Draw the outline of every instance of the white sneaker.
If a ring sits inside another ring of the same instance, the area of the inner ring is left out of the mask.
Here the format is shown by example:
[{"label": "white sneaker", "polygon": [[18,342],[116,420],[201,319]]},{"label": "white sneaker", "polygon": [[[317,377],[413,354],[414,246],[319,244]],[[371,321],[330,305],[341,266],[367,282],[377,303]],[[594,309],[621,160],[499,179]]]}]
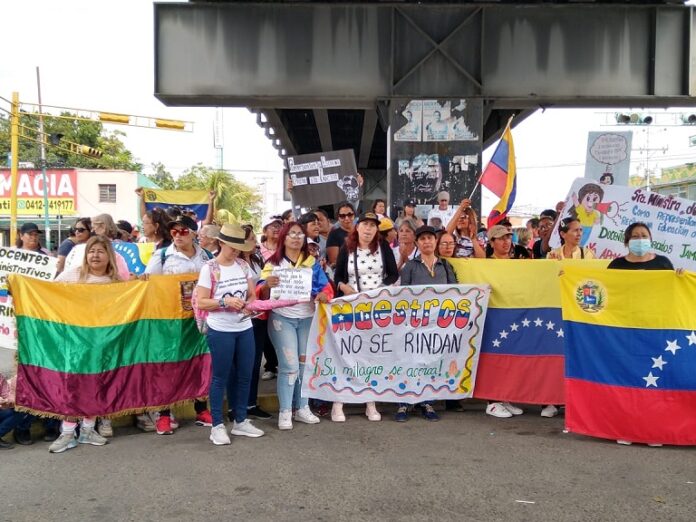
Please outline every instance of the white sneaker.
[{"label": "white sneaker", "polygon": [[290,410],[279,411],[278,422],[278,426],[279,430],[290,430],[293,428],[292,419],[292,411]]},{"label": "white sneaker", "polygon": [[366,405],[366,409],[365,414],[369,421],[381,421],[381,414],[377,411],[376,406],[374,402],[367,402]]},{"label": "white sneaker", "polygon": [[110,419],[100,419],[97,430],[100,435],[105,438],[109,438],[113,437],[113,432],[112,423]]},{"label": "white sneaker", "polygon": [[520,408],[515,406],[508,402],[504,402],[505,403],[502,403],[503,407],[508,410],[511,414],[516,415],[522,415],[524,411]]},{"label": "white sneaker", "polygon": [[155,414],[151,413],[145,413],[136,416],[136,426],[141,430],[145,432],[152,432],[156,431],[156,421]]},{"label": "white sneaker", "polygon": [[334,402],[332,406],[331,414],[331,418],[332,422],[345,422],[346,418],[343,409],[343,403]]},{"label": "white sneaker", "polygon": [[253,438],[260,437],[264,435],[264,431],[257,428],[246,418],[242,423],[233,422],[233,427],[230,433],[233,435],[240,436],[252,437]]},{"label": "white sneaker", "polygon": [[54,453],[60,453],[65,451],[76,447],[78,443],[73,431],[68,433],[62,433],[49,447],[49,452]]},{"label": "white sneaker", "polygon": [[647,446],[650,447],[661,447],[664,445],[660,443],[648,443]]},{"label": "white sneaker", "polygon": [[264,371],[261,376],[261,380],[266,381],[274,379],[276,376],[277,375],[273,372],[269,371]]},{"label": "white sneaker", "polygon": [[559,411],[557,407],[553,405],[546,405],[541,411],[541,416],[543,417],[550,418],[554,417],[558,415]]},{"label": "white sneaker", "polygon": [[486,409],[486,414],[499,418],[509,418],[513,416],[513,414],[505,408],[502,402],[492,402],[494,403],[489,403]]},{"label": "white sneaker", "polygon": [[308,424],[316,424],[320,422],[320,419],[311,412],[309,405],[299,409],[295,413],[293,418],[296,421]]},{"label": "white sneaker", "polygon": [[630,441],[624,440],[618,439],[620,440],[616,440],[617,444],[630,446],[633,443]]},{"label": "white sneaker", "polygon": [[211,433],[209,438],[211,442],[215,445],[228,445],[232,443],[228,435],[224,424],[221,423],[211,428]]},{"label": "white sneaker", "polygon": [[93,427],[89,427],[81,426],[80,432],[80,436],[78,438],[78,443],[83,444],[88,444],[96,446],[102,446],[108,443],[106,438],[97,433]]}]

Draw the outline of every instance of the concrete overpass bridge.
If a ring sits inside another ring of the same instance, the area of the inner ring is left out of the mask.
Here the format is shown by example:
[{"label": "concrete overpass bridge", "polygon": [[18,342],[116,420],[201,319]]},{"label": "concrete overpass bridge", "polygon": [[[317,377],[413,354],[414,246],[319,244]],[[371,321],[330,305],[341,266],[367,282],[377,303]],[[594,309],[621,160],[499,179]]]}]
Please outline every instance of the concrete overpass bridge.
[{"label": "concrete overpass bridge", "polygon": [[[313,2],[270,0],[251,2],[228,1],[155,4],[155,96],[169,106],[230,106],[251,108],[281,156],[351,148],[366,179],[366,198],[385,197],[395,204],[416,189],[406,181],[405,171],[412,173],[418,158],[436,158],[442,172],[442,188],[449,188],[455,201],[469,193],[481,170],[481,149],[496,139],[512,113],[517,123],[538,109],[552,107],[659,107],[696,105],[696,48],[694,12],[679,1],[430,1],[319,1]],[[398,138],[413,110],[420,110],[421,123],[446,109],[451,121],[461,118],[469,132],[464,140],[453,135],[427,138],[422,128],[418,140]],[[416,196],[423,200],[433,197],[432,186]]]}]

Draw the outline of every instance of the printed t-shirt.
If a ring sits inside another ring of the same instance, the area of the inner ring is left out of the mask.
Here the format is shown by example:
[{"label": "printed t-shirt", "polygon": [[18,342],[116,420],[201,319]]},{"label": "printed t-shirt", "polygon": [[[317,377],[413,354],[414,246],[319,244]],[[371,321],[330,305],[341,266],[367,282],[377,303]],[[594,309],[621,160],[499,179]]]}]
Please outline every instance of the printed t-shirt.
[{"label": "printed t-shirt", "polygon": [[[215,291],[212,298],[217,300],[227,297],[233,297],[245,300],[248,298],[248,281],[253,279],[253,273],[244,261],[239,260],[228,266],[218,265],[220,272],[215,285]],[[225,332],[241,332],[252,327],[251,319],[247,315],[227,309],[221,310],[208,311],[207,324],[213,330]],[[198,285],[207,289],[211,288],[210,264],[205,263],[200,270]]]}]

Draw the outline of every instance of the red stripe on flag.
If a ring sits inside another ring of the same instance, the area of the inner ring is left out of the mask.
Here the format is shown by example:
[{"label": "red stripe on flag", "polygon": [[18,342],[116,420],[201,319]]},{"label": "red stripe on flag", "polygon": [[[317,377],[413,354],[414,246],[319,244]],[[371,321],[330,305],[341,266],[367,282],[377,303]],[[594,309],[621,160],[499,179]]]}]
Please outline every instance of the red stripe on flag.
[{"label": "red stripe on flag", "polygon": [[642,443],[656,443],[676,445],[696,445],[696,391],[681,391],[646,389],[599,384],[577,379],[566,379],[566,427],[570,432],[614,440],[625,440]]},{"label": "red stripe on flag", "polygon": [[206,353],[185,361],[172,363],[152,363],[138,364],[96,374],[76,374],[60,372],[36,366],[19,365],[16,404],[40,412],[72,417],[110,415],[148,407],[167,406],[178,402],[208,395],[211,377],[211,363],[210,354]]},{"label": "red stripe on flag", "polygon": [[481,353],[479,359],[474,391],[474,397],[496,401],[513,402],[546,405],[550,404],[561,405],[565,403],[564,388],[564,357],[556,355],[548,356],[530,356],[487,354]]},{"label": "red stripe on flag", "polygon": [[486,168],[481,178],[481,184],[487,188],[497,196],[501,197],[505,190],[507,182],[507,172],[501,169],[499,166],[492,162],[490,162]]}]

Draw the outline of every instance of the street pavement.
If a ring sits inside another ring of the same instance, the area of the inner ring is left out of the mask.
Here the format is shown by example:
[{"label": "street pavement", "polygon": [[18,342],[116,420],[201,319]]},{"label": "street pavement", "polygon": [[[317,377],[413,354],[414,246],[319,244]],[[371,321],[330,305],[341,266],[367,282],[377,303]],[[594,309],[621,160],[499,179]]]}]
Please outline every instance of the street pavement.
[{"label": "street pavement", "polygon": [[[441,422],[431,423],[415,416],[402,425],[385,416],[381,423],[369,422],[356,407],[344,425],[324,420],[317,426],[297,424],[291,432],[279,432],[274,421],[256,422],[267,434],[259,439],[233,437],[231,446],[215,447],[208,440],[209,430],[187,422],[172,436],[139,433],[135,428],[120,428],[107,447],[80,446],[60,455],[48,454],[48,443],[0,451],[0,521],[46,520],[59,521],[281,520],[286,521],[398,520],[517,521],[693,521],[696,515],[696,455],[692,448],[631,446],[563,433],[563,418],[542,419],[537,407],[514,419],[495,419],[482,413],[481,404],[469,404],[464,413],[443,413]],[[394,405],[380,405],[383,412],[394,412]]]}]

